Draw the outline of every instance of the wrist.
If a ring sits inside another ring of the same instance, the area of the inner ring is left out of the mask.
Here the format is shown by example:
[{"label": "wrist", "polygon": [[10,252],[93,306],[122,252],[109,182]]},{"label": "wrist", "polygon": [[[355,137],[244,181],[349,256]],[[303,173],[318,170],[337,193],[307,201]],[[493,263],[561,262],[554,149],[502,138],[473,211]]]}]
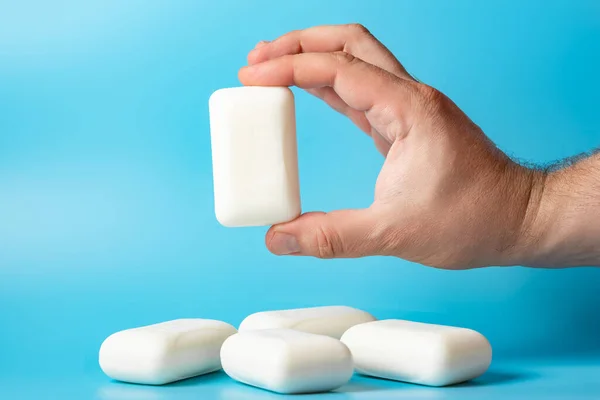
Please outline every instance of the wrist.
[{"label": "wrist", "polygon": [[516,236],[515,245],[511,254],[509,265],[535,266],[541,258],[543,237],[546,230],[548,211],[546,206],[550,182],[550,173],[544,170],[528,169],[527,171],[528,177],[526,185],[526,189],[523,202],[524,208],[522,220],[520,224],[520,228],[516,231]]},{"label": "wrist", "polygon": [[532,266],[538,257],[538,250],[541,234],[544,230],[545,218],[541,211],[544,198],[546,195],[549,175],[546,171],[534,169],[516,165],[516,169],[509,178],[513,201],[508,204],[506,221],[510,221],[510,225],[506,228],[508,240],[506,245],[500,255],[500,265],[507,266]]},{"label": "wrist", "polygon": [[537,171],[531,182],[531,193],[516,244],[512,265],[520,265],[534,267],[557,268],[563,267],[600,265],[600,187],[594,185],[587,174],[585,166],[575,165],[554,171]]}]

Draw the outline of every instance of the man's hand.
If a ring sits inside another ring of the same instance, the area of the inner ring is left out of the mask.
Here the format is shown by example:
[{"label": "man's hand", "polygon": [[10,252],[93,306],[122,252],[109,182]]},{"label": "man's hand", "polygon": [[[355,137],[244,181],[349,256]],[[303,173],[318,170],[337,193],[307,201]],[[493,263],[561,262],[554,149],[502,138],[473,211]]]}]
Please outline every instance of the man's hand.
[{"label": "man's hand", "polygon": [[386,158],[376,184],[373,204],[368,209],[307,213],[293,221],[272,227],[267,234],[266,243],[272,253],[315,256],[322,258],[391,255],[439,268],[462,269],[493,265],[511,265],[533,261],[532,248],[539,242],[537,221],[546,179],[545,173],[520,166],[495,147],[479,128],[449,99],[437,90],[413,79],[397,59],[361,25],[317,27],[289,33],[272,42],[260,42],[248,56],[249,66],[240,69],[239,78],[243,84],[266,86],[298,86],[321,98],[333,108],[344,114],[372,138],[376,147]]}]

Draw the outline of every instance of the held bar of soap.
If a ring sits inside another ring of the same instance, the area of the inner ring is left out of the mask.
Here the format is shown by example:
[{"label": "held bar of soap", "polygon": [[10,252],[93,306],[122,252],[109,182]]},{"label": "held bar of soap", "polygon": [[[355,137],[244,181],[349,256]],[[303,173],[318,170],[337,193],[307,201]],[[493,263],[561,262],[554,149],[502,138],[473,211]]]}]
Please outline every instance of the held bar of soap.
[{"label": "held bar of soap", "polygon": [[355,308],[344,306],[325,306],[318,307],[273,311],[258,312],[247,317],[243,320],[239,327],[239,331],[244,331],[265,329],[284,328],[292,329],[309,333],[319,334],[329,336],[338,339],[352,326],[376,320],[373,316],[366,312]]},{"label": "held bar of soap", "polygon": [[204,319],[180,319],[122,331],[112,334],[102,343],[99,354],[99,363],[104,373],[114,379],[131,383],[159,385],[211,372],[221,369],[219,353],[224,340],[237,332],[233,326],[221,321]]},{"label": "held bar of soap", "polygon": [[290,394],[323,392],[335,389],[347,383],[353,374],[352,356],[347,347],[338,340],[325,336],[285,329],[269,329],[238,333],[228,338],[223,345],[221,351],[221,358],[224,371],[232,378],[243,383],[280,393]]},{"label": "held bar of soap", "polygon": [[223,225],[229,227],[270,225],[292,220],[299,216],[301,211],[299,189],[294,97],[290,89],[283,87],[238,87],[218,90],[212,94],[209,101],[214,185],[215,209],[217,220]]},{"label": "held bar of soap", "polygon": [[340,340],[352,351],[356,372],[377,377],[432,386],[445,386],[473,379],[485,372],[491,363],[492,349],[486,338],[478,332],[469,329],[399,320],[382,320],[354,326],[347,331]]}]

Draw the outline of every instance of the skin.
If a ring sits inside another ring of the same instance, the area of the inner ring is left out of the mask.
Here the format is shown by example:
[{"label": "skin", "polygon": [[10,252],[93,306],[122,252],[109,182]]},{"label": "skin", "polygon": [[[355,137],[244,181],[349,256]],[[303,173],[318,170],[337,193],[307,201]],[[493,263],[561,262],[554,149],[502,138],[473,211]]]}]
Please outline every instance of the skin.
[{"label": "skin", "polygon": [[288,33],[271,42],[261,42],[248,54],[248,65],[239,70],[239,79],[245,85],[268,86],[298,86],[320,98],[340,113],[344,114],[373,139],[374,145],[386,158],[376,183],[373,204],[365,209],[305,213],[294,221],[271,227],[266,236],[266,244],[270,251],[279,255],[302,255],[323,258],[359,257],[375,255],[394,256],[437,268],[464,269],[495,265],[500,266],[518,265],[549,267],[600,265],[600,155],[593,155],[553,171],[527,168],[514,162],[494,145],[476,125],[447,97],[437,90],[415,80],[386,47],[361,25],[320,26]]}]

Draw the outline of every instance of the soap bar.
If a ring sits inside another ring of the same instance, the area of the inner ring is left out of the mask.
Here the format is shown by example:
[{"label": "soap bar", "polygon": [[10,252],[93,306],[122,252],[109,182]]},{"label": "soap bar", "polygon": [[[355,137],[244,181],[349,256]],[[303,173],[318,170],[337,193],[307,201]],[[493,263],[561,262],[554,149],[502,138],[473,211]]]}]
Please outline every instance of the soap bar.
[{"label": "soap bar", "polygon": [[301,211],[299,188],[294,97],[290,89],[283,87],[239,87],[219,90],[213,93],[209,100],[215,206],[216,219],[224,226],[230,227],[270,225],[292,220],[299,216]]},{"label": "soap bar", "polygon": [[143,384],[159,385],[211,372],[221,369],[219,353],[222,345],[226,338],[236,333],[236,328],[222,321],[203,319],[179,319],[122,331],[112,334],[102,343],[99,353],[99,363],[104,373],[114,379],[127,382]]},{"label": "soap bar", "polygon": [[221,351],[221,360],[225,373],[234,379],[243,383],[280,393],[290,394],[322,392],[335,389],[347,383],[353,374],[352,356],[348,348],[338,340],[325,336],[285,329],[270,329],[254,331],[241,332],[228,338],[223,345]]},{"label": "soap bar", "polygon": [[280,328],[287,328],[305,332],[324,335],[339,339],[343,335],[346,330],[355,325],[376,320],[373,316],[366,312],[355,308],[344,306],[324,306],[319,307],[272,311],[259,312],[246,317],[239,326],[239,331]]},{"label": "soap bar", "polygon": [[354,359],[355,370],[362,374],[383,378],[431,386],[444,386],[470,380],[484,373],[491,363],[492,351],[490,344],[484,336],[473,330],[462,328],[399,320],[382,320],[354,326],[347,331],[340,340],[350,348]]}]

